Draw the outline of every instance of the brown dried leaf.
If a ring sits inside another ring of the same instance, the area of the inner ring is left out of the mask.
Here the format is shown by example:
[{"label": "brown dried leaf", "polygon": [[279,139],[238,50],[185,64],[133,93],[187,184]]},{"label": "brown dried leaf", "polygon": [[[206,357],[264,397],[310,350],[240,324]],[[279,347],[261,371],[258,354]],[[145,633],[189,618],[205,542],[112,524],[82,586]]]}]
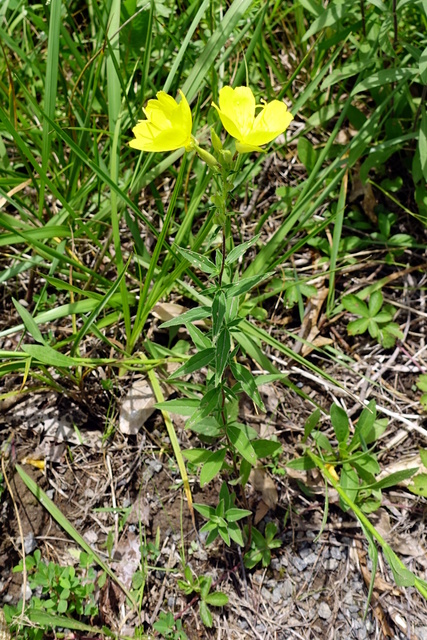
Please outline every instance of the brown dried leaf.
[{"label": "brown dried leaf", "polygon": [[275,483],[267,474],[263,468],[256,468],[251,471],[249,479],[255,491],[261,493],[262,499],[269,509],[274,509],[278,502],[278,494]]}]

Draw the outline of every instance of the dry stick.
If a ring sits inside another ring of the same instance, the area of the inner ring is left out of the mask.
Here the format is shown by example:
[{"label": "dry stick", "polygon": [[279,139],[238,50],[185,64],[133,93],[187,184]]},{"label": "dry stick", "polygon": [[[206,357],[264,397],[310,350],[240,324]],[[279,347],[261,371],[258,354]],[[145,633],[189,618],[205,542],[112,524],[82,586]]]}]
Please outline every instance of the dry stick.
[{"label": "dry stick", "polygon": [[22,564],[23,568],[23,583],[22,587],[23,591],[22,605],[21,618],[23,618],[25,613],[26,594],[27,580],[27,572],[25,559],[26,559],[24,538],[21,520],[19,515],[19,511],[16,503],[12,489],[7,476],[5,465],[5,456],[3,452],[1,458],[1,463],[2,471],[5,481],[8,490],[12,501],[18,525],[18,527],[21,539]]}]

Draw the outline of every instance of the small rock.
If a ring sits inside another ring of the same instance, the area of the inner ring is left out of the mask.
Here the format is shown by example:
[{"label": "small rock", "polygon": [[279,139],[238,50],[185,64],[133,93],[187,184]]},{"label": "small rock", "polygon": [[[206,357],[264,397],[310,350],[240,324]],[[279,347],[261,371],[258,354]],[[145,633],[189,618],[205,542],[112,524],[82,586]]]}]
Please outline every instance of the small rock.
[{"label": "small rock", "polygon": [[[33,532],[29,532],[24,538],[24,546],[25,552],[27,555],[32,553],[37,547],[37,542],[35,539]],[[18,543],[21,544],[21,538],[19,537],[18,539]]]},{"label": "small rock", "polygon": [[89,545],[93,545],[94,544],[98,541],[98,537],[97,533],[94,530],[90,529],[83,534],[83,537]]},{"label": "small rock", "polygon": [[265,587],[262,587],[261,590],[261,594],[264,599],[268,601],[269,601],[272,599],[272,595],[269,590]]},{"label": "small rock", "polygon": [[329,606],[326,602],[321,602],[319,606],[318,613],[319,617],[325,620],[329,619],[330,618],[332,614],[331,610]]},{"label": "small rock", "polygon": [[292,596],[293,594],[294,589],[292,581],[288,578],[284,580],[282,586],[281,584],[281,589],[283,597],[286,598]]},{"label": "small rock", "polygon": [[305,559],[305,561],[307,565],[311,565],[315,564],[318,558],[318,554],[311,552]]},{"label": "small rock", "polygon": [[295,567],[298,571],[303,571],[306,569],[306,565],[307,566],[305,561],[295,556],[296,557],[292,558],[292,562]]},{"label": "small rock", "polygon": [[326,570],[331,571],[336,570],[339,564],[337,560],[333,558],[329,558],[331,559],[327,559],[324,563],[324,566]]},{"label": "small rock", "polygon": [[335,559],[339,560],[343,559],[342,558],[341,550],[340,549],[336,547],[332,547],[330,550],[330,556]]},{"label": "small rock", "polygon": [[362,627],[358,630],[357,635],[358,640],[365,640],[368,638],[366,628],[364,627]]},{"label": "small rock", "polygon": [[277,558],[272,558],[271,563],[271,568],[276,571],[279,571],[281,564],[280,560]]},{"label": "small rock", "polygon": [[163,464],[158,460],[154,459],[151,459],[147,461],[147,465],[148,465],[152,468],[155,473],[159,473],[163,468]]},{"label": "small rock", "polygon": [[272,600],[274,604],[277,604],[282,598],[282,591],[280,587],[275,587],[273,590],[271,597]]}]

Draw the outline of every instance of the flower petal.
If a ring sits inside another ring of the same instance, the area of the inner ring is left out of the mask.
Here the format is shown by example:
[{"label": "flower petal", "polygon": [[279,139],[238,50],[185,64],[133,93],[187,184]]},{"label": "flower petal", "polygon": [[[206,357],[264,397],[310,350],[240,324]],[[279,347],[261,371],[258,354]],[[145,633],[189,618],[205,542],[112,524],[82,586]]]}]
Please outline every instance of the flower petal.
[{"label": "flower petal", "polygon": [[155,99],[149,100],[144,111],[147,119],[139,122],[132,130],[136,138],[129,143],[131,147],[139,149],[143,151],[158,152],[170,151],[184,147],[189,150],[193,145],[193,140],[191,135],[192,125],[191,111],[184,94],[180,91],[181,99],[180,103],[163,91],[159,91]]},{"label": "flower petal", "polygon": [[[221,89],[219,95],[219,109],[217,108],[224,126],[230,135],[239,139],[244,137],[251,129],[253,125],[255,117],[255,98],[250,88],[244,86],[233,89],[232,87],[226,86]],[[227,123],[227,127],[223,120],[223,116]]]},{"label": "flower petal", "polygon": [[242,141],[250,145],[263,145],[273,140],[287,129],[293,118],[292,114],[288,111],[285,104],[274,99],[273,101],[265,105],[256,118],[252,129]]}]

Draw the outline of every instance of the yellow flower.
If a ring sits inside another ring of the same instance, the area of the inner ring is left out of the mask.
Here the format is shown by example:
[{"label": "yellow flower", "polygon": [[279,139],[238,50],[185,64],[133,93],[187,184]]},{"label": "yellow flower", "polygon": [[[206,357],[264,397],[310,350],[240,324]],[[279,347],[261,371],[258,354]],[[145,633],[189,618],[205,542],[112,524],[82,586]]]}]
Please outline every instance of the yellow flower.
[{"label": "yellow flower", "polygon": [[[269,143],[286,130],[294,117],[289,113],[285,104],[277,100],[256,106],[254,96],[250,88],[242,86],[235,89],[227,86],[221,89],[219,95],[219,107],[213,103],[218,112],[223,125],[227,132],[236,139],[236,150],[241,153],[263,150],[259,146]],[[255,108],[262,108],[259,114],[255,115]]]},{"label": "yellow flower", "polygon": [[193,149],[193,139],[191,135],[192,125],[192,119],[190,107],[182,91],[179,91],[181,100],[178,104],[175,99],[163,91],[159,91],[156,99],[149,100],[146,107],[143,111],[147,119],[139,121],[132,131],[136,138],[128,144],[132,147],[142,151],[155,152],[171,151],[183,147],[187,150]]}]

